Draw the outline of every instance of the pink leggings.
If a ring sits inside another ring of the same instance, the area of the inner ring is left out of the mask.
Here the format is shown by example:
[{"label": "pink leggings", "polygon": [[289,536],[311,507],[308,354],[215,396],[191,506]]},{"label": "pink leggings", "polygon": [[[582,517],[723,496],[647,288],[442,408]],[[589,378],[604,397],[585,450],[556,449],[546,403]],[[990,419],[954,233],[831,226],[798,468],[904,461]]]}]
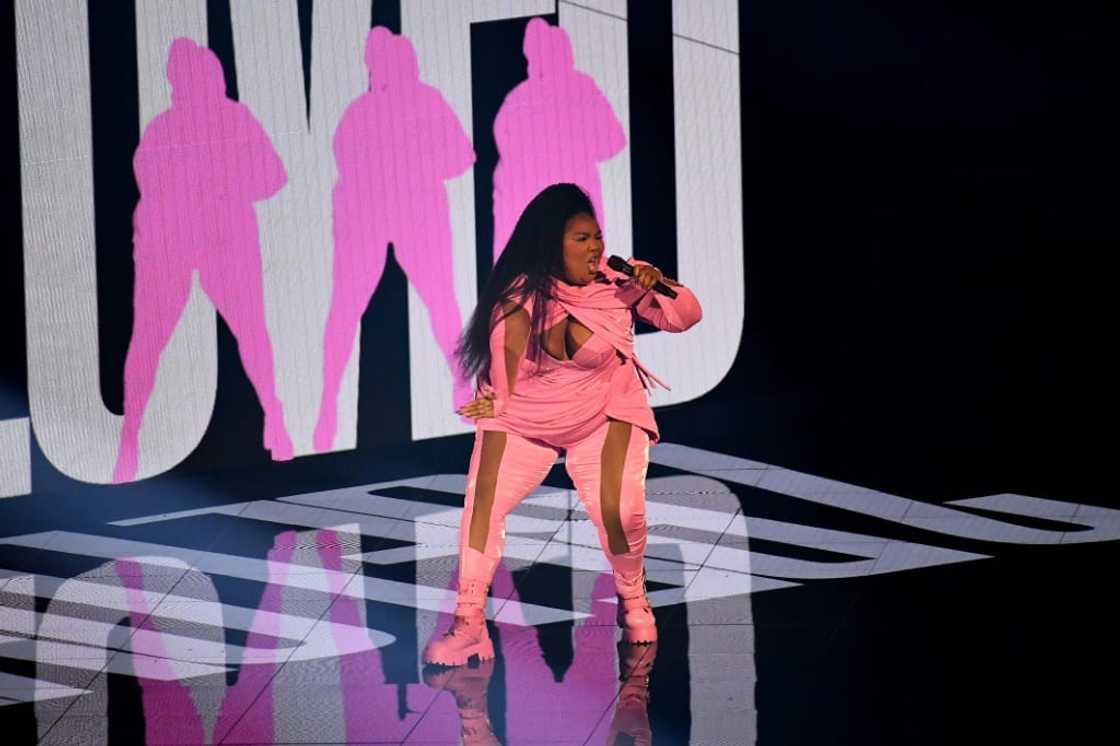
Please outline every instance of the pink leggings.
[{"label": "pink leggings", "polygon": [[[609,420],[566,452],[566,468],[586,510],[598,531],[600,542],[612,566],[618,591],[626,599],[642,592],[644,551],[646,546],[645,481],[649,452],[649,436],[641,427]],[[477,431],[470,464],[460,536],[460,588],[466,588],[470,580],[488,586],[502,556],[506,516],[545,479],[561,450],[511,433],[496,431]]]}]

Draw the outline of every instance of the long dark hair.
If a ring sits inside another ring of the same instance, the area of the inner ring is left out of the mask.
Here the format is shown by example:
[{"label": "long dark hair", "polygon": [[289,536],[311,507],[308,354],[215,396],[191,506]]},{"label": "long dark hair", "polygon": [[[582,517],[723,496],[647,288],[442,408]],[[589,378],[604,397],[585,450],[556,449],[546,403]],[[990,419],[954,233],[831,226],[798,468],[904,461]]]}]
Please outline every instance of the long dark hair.
[{"label": "long dark hair", "polygon": [[517,310],[528,300],[532,301],[531,334],[529,346],[530,359],[539,363],[541,353],[539,341],[544,331],[546,301],[550,298],[551,281],[564,276],[563,237],[567,221],[580,213],[596,217],[593,205],[587,194],[576,184],[560,183],[545,188],[525,208],[480,294],[475,310],[460,340],[457,351],[464,374],[469,377],[488,374],[491,361],[489,341],[494,308],[511,303],[517,306],[508,313],[503,313],[502,318]]}]

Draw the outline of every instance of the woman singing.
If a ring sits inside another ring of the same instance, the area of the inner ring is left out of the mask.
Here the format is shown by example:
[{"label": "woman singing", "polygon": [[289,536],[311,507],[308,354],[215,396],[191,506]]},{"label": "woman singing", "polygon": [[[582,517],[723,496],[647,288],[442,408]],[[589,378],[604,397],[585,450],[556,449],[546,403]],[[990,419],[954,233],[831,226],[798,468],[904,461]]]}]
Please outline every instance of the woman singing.
[{"label": "woman singing", "polygon": [[[454,623],[447,634],[429,643],[422,656],[425,663],[460,666],[475,654],[483,661],[495,655],[483,614],[490,583],[502,555],[505,517],[543,481],[561,451],[566,452],[566,467],[612,566],[619,601],[618,620],[626,643],[649,643],[658,639],[654,617],[646,596],[643,560],[646,538],[644,482],[650,445],[660,436],[645,392],[656,379],[634,356],[633,327],[635,316],[665,331],[682,332],[701,320],[701,309],[693,293],[648,264],[636,263],[633,279],[606,266],[603,241],[589,197],[574,184],[556,184],[545,189],[526,207],[494,268],[458,349],[467,375],[479,375],[479,397],[457,410],[476,421],[476,437],[470,463],[460,535],[458,594]],[[659,280],[673,286],[679,295],[674,301],[649,290]]]}]

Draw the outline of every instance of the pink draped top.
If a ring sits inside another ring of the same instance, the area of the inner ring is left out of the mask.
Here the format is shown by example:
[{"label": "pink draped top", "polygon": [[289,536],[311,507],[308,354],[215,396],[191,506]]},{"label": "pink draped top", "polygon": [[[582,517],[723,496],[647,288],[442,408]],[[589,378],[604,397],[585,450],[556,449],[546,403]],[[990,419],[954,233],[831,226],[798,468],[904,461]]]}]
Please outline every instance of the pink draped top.
[{"label": "pink draped top", "polygon": [[[494,417],[478,419],[477,429],[510,432],[560,448],[568,448],[587,437],[608,419],[622,420],[645,429],[654,443],[660,437],[646,391],[655,383],[666,386],[642,365],[633,351],[633,326],[636,317],[664,331],[682,332],[701,320],[702,311],[694,294],[684,286],[673,286],[679,297],[674,300],[647,290],[604,265],[597,280],[583,287],[556,282],[545,312],[545,329],[552,328],[568,315],[592,331],[592,336],[568,359],[561,360],[541,349],[539,366],[527,354],[520,359],[515,381],[508,381],[505,354],[506,321],[497,307],[490,335],[491,366],[480,386],[480,393],[494,396]],[[532,316],[531,298],[522,307]],[[527,350],[536,342],[530,340]]]}]

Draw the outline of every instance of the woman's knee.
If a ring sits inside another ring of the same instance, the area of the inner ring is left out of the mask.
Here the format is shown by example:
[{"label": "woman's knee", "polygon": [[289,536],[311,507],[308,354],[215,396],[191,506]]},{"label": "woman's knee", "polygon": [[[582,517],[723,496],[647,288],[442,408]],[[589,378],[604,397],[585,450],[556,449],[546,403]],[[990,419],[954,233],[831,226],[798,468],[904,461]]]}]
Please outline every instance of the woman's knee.
[{"label": "woman's knee", "polygon": [[639,485],[623,483],[618,510],[618,527],[625,535],[630,543],[633,544],[634,539],[645,534],[647,528],[644,489]]},{"label": "woman's knee", "polygon": [[643,544],[647,529],[644,501],[644,494],[640,493],[635,494],[633,489],[624,484],[618,502],[608,501],[601,512],[602,528],[612,555],[631,552]]},{"label": "woman's knee", "polygon": [[619,519],[620,529],[629,537],[643,532],[647,529],[646,516],[644,510],[631,508],[620,510]]}]

